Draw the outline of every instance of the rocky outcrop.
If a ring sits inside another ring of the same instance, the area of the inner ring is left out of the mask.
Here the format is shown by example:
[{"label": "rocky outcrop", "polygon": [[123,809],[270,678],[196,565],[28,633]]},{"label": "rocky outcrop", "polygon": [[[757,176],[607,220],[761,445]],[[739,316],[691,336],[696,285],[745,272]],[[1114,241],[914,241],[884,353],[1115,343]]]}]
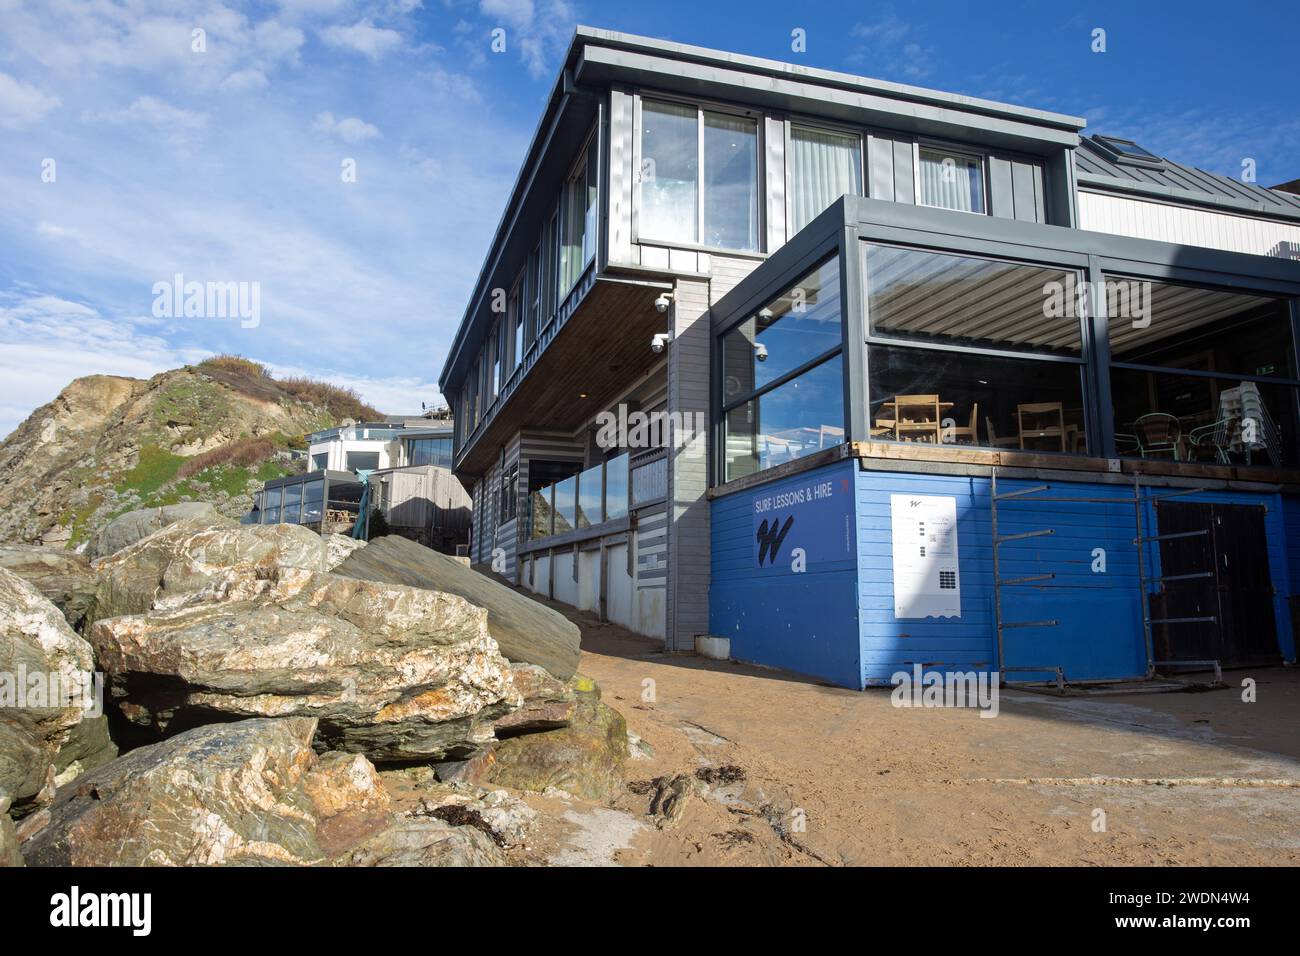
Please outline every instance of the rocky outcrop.
[{"label": "rocky outcrop", "polygon": [[373,539],[365,549],[352,555],[338,566],[337,573],[353,577],[430,589],[458,595],[488,610],[488,628],[508,660],[538,665],[560,680],[568,680],[576,671],[580,650],[580,634],[577,627],[560,613],[451,558],[396,535]]},{"label": "rocky outcrop", "polygon": [[496,721],[497,736],[512,736],[521,733],[562,728],[572,723],[579,699],[575,687],[583,678],[574,678],[567,682],[559,681],[538,665],[526,664],[511,664],[513,682],[523,701],[520,707]]},{"label": "rocky outcrop", "polygon": [[506,860],[501,851],[488,835],[471,826],[456,826],[438,819],[403,818],[337,860],[337,865],[354,866],[472,867],[506,865]]},{"label": "rocky outcrop", "polygon": [[538,792],[554,787],[591,800],[602,800],[620,784],[622,763],[628,758],[628,742],[626,722],[620,714],[600,701],[600,691],[592,681],[579,677],[574,683],[576,706],[569,725],[559,729],[510,737],[497,744],[488,779],[496,785]]},{"label": "rocky outcrop", "polygon": [[311,747],[316,722],[310,718],[256,719],[197,728],[163,742],[137,749],[60,790],[51,806],[23,825],[22,851],[29,865],[118,866],[203,865],[491,865],[504,861],[492,841],[472,828],[451,826],[442,821],[395,818],[388,795],[372,765],[362,756],[334,753],[318,757]]},{"label": "rocky outcrop", "polygon": [[468,756],[494,737],[492,723],[520,704],[508,664],[487,631],[486,612],[456,595],[254,562],[253,566],[211,575],[202,590],[160,597],[151,613],[98,620],[88,632],[101,666],[110,676],[111,696],[128,719],[163,735],[215,720],[262,716],[309,716],[319,719],[318,741],[323,747],[363,753],[375,761],[435,760]]},{"label": "rocky outcrop", "polygon": [[177,470],[185,458],[247,439],[266,438],[279,443],[334,424],[337,419],[328,407],[300,399],[254,368],[243,375],[204,364],[160,373],[147,381],[100,374],[74,380],[52,401],[38,408],[0,444],[0,540],[75,548],[88,541],[117,515],[146,507],[190,500],[210,500],[221,513],[234,518],[248,510],[254,473],[244,468],[250,482],[232,484],[233,470],[209,471],[181,478]]},{"label": "rocky outcrop", "polygon": [[71,630],[61,612],[33,586],[8,570],[0,568],[0,799],[9,799],[19,811],[49,799],[57,783],[113,757],[105,721],[95,697],[94,664],[90,645]]},{"label": "rocky outcrop", "polygon": [[109,556],[178,521],[189,521],[193,527],[230,527],[238,524],[234,520],[221,515],[210,502],[184,502],[160,507],[136,510],[117,516],[91,538],[85,551],[86,556],[93,559]]},{"label": "rocky outcrop", "polygon": [[82,556],[65,550],[33,545],[0,544],[0,567],[8,569],[34,586],[61,611],[71,627],[76,629],[82,626],[93,604],[96,582],[90,563]]},{"label": "rocky outcrop", "polygon": [[201,590],[215,579],[231,572],[254,580],[282,567],[327,571],[350,550],[302,526],[286,524],[221,527],[197,527],[191,519],[183,519],[92,565],[99,576],[94,605],[94,619],[142,613],[150,609],[155,601]]},{"label": "rocky outcrop", "polygon": [[8,797],[0,796],[0,867],[17,867],[25,865],[19,848],[18,841],[14,825],[9,815],[10,801]]}]

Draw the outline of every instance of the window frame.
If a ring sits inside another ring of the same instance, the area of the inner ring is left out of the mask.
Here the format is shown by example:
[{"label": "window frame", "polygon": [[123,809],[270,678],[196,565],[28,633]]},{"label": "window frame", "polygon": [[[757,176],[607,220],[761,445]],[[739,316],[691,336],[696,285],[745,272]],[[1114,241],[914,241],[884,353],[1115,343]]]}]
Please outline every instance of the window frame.
[{"label": "window frame", "polygon": [[[914,202],[918,207],[964,213],[970,215],[991,216],[988,175],[988,154],[977,149],[966,146],[955,146],[943,141],[919,137],[912,140]],[[978,166],[980,175],[981,211],[966,210],[934,205],[923,202],[921,184],[921,154],[922,150],[931,152],[940,151],[952,156],[975,160]]]},{"label": "window frame", "polygon": [[[583,277],[598,257],[601,231],[599,215],[601,160],[597,127],[592,127],[562,181],[558,209],[559,215],[557,245],[557,314],[561,305],[581,282]],[[583,226],[582,240],[577,247],[581,261],[574,271],[572,279],[567,276],[568,267],[566,239],[571,218],[572,186],[581,175],[584,200],[581,219]],[[583,253],[586,243],[586,211],[585,198],[592,174],[596,176],[596,214],[594,218],[595,234],[592,238],[591,253],[589,257]],[[590,167],[590,160],[594,156],[596,163],[594,174]]]},{"label": "window frame", "polygon": [[[667,248],[688,249],[722,255],[765,256],[768,250],[767,234],[768,218],[766,191],[766,111],[729,103],[676,95],[655,90],[637,91],[634,98],[633,171],[633,188],[631,242]],[[693,108],[696,112],[696,206],[695,241],[686,241],[644,235],[641,230],[642,193],[641,171],[643,156],[643,108],[645,100]],[[749,119],[755,123],[755,199],[757,216],[755,235],[757,248],[750,250],[709,245],[704,243],[704,116],[705,112]]]},{"label": "window frame", "polygon": [[868,198],[867,140],[869,134],[861,127],[809,119],[799,115],[785,118],[784,126],[785,233],[787,241],[797,233],[793,225],[793,172],[791,159],[794,127],[823,131],[856,138],[858,142],[858,196]]}]

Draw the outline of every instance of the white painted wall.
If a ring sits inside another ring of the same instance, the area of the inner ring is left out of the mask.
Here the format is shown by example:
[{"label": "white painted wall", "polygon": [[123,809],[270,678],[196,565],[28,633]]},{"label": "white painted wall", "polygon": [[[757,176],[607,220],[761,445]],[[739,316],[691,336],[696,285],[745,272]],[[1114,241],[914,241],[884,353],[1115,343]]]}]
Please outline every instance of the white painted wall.
[{"label": "white painted wall", "polygon": [[371,440],[352,440],[337,439],[309,446],[309,463],[313,461],[316,454],[327,453],[328,457],[326,467],[331,470],[347,471],[346,463],[348,452],[379,452],[379,469],[395,468],[400,465],[400,442],[396,440],[387,441]]},{"label": "white painted wall", "polygon": [[1081,228],[1085,230],[1267,256],[1300,259],[1300,225],[1202,209],[1184,207],[1152,201],[1080,190],[1078,197]]}]

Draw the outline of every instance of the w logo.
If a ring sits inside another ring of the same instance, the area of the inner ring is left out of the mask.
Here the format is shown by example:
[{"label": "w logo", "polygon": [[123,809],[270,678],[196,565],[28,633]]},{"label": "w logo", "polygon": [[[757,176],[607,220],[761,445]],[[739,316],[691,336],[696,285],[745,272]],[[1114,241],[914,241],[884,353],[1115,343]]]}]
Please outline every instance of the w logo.
[{"label": "w logo", "polygon": [[759,545],[758,565],[761,569],[766,558],[769,564],[775,564],[780,548],[794,521],[793,516],[789,516],[778,531],[778,519],[773,519],[769,526],[767,519],[763,521],[756,533],[756,539]]}]

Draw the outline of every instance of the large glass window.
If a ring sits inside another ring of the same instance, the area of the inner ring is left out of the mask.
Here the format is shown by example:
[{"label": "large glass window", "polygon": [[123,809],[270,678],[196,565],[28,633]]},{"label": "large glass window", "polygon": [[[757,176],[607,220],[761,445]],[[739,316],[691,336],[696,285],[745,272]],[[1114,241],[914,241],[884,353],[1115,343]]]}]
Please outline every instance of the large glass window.
[{"label": "large glass window", "polygon": [[640,191],[638,210],[638,238],[755,252],[759,248],[758,181],[758,127],[755,118],[701,110],[693,106],[647,100],[642,103]]},{"label": "large glass window", "polygon": [[1087,452],[1079,284],[1078,273],[1051,267],[864,243],[863,254],[868,333],[869,431],[872,440],[962,445],[1079,454]]},{"label": "large glass window", "polygon": [[842,362],[838,354],[801,375],[724,412],[725,436],[725,480],[733,480],[841,444],[845,438],[844,424]]},{"label": "large glass window", "polygon": [[842,343],[839,261],[833,256],[748,319],[726,332],[720,339],[723,360],[724,480],[729,481],[844,442]]},{"label": "large glass window", "polygon": [[862,193],[861,139],[858,135],[792,124],[790,134],[790,153],[788,159],[791,219],[790,234],[797,233],[842,195]]},{"label": "large glass window", "polygon": [[718,113],[704,112],[703,245],[730,250],[756,251],[759,247],[758,232],[758,187],[757,124],[754,119]]},{"label": "large glass window", "polygon": [[694,244],[698,242],[698,174],[699,170],[698,111],[692,106],[646,100],[642,106],[639,236]]},{"label": "large glass window", "polygon": [[305,482],[303,486],[302,509],[301,522],[306,523],[318,522],[322,519],[323,482],[320,478]]},{"label": "large glass window", "polygon": [[792,371],[841,346],[840,273],[838,256],[828,260],[783,294],[724,335],[721,340],[723,362],[724,402],[729,402],[771,383]]},{"label": "large glass window", "polygon": [[1106,279],[1107,323],[1112,362],[1110,379],[1118,454],[1123,456],[1221,464],[1289,466],[1296,464],[1297,416],[1296,372],[1288,302],[1278,298],[1196,286],[1110,276]]},{"label": "large glass window", "polygon": [[452,455],[451,438],[429,438],[427,439],[413,439],[407,442],[408,456],[408,464],[412,466],[434,465],[442,467],[450,467]]},{"label": "large glass window", "polygon": [[918,202],[923,205],[982,214],[986,211],[985,205],[982,161],[978,157],[937,148],[922,147],[918,151]]},{"label": "large glass window", "polygon": [[577,526],[577,476],[573,476],[557,483],[554,487],[554,528],[553,533],[558,535],[575,530]]},{"label": "large glass window", "polygon": [[869,347],[870,433],[873,440],[989,447],[1012,450],[1085,453],[1087,449],[1081,366],[1073,363],[1047,362],[972,353],[873,345]]},{"label": "large glass window", "polygon": [[597,236],[598,182],[598,139],[593,135],[579,164],[567,181],[564,192],[564,222],[561,249],[561,292],[564,296],[571,290],[594,257]]},{"label": "large glass window", "polygon": [[300,519],[301,497],[302,488],[301,484],[288,485],[283,488],[282,511],[281,518],[282,522],[297,524]]},{"label": "large glass window", "polygon": [[370,471],[378,469],[380,456],[379,452],[350,451],[346,453],[346,468],[354,472],[362,470]]},{"label": "large glass window", "polygon": [[1081,353],[1082,333],[1078,304],[1079,274],[1056,268],[865,243],[864,260],[868,300],[868,319],[872,335],[924,343],[944,343],[1002,350],[1030,351],[1076,356]]},{"label": "large glass window", "polygon": [[281,491],[279,487],[265,489],[263,495],[263,502],[261,520],[262,524],[277,524],[280,520]]}]

